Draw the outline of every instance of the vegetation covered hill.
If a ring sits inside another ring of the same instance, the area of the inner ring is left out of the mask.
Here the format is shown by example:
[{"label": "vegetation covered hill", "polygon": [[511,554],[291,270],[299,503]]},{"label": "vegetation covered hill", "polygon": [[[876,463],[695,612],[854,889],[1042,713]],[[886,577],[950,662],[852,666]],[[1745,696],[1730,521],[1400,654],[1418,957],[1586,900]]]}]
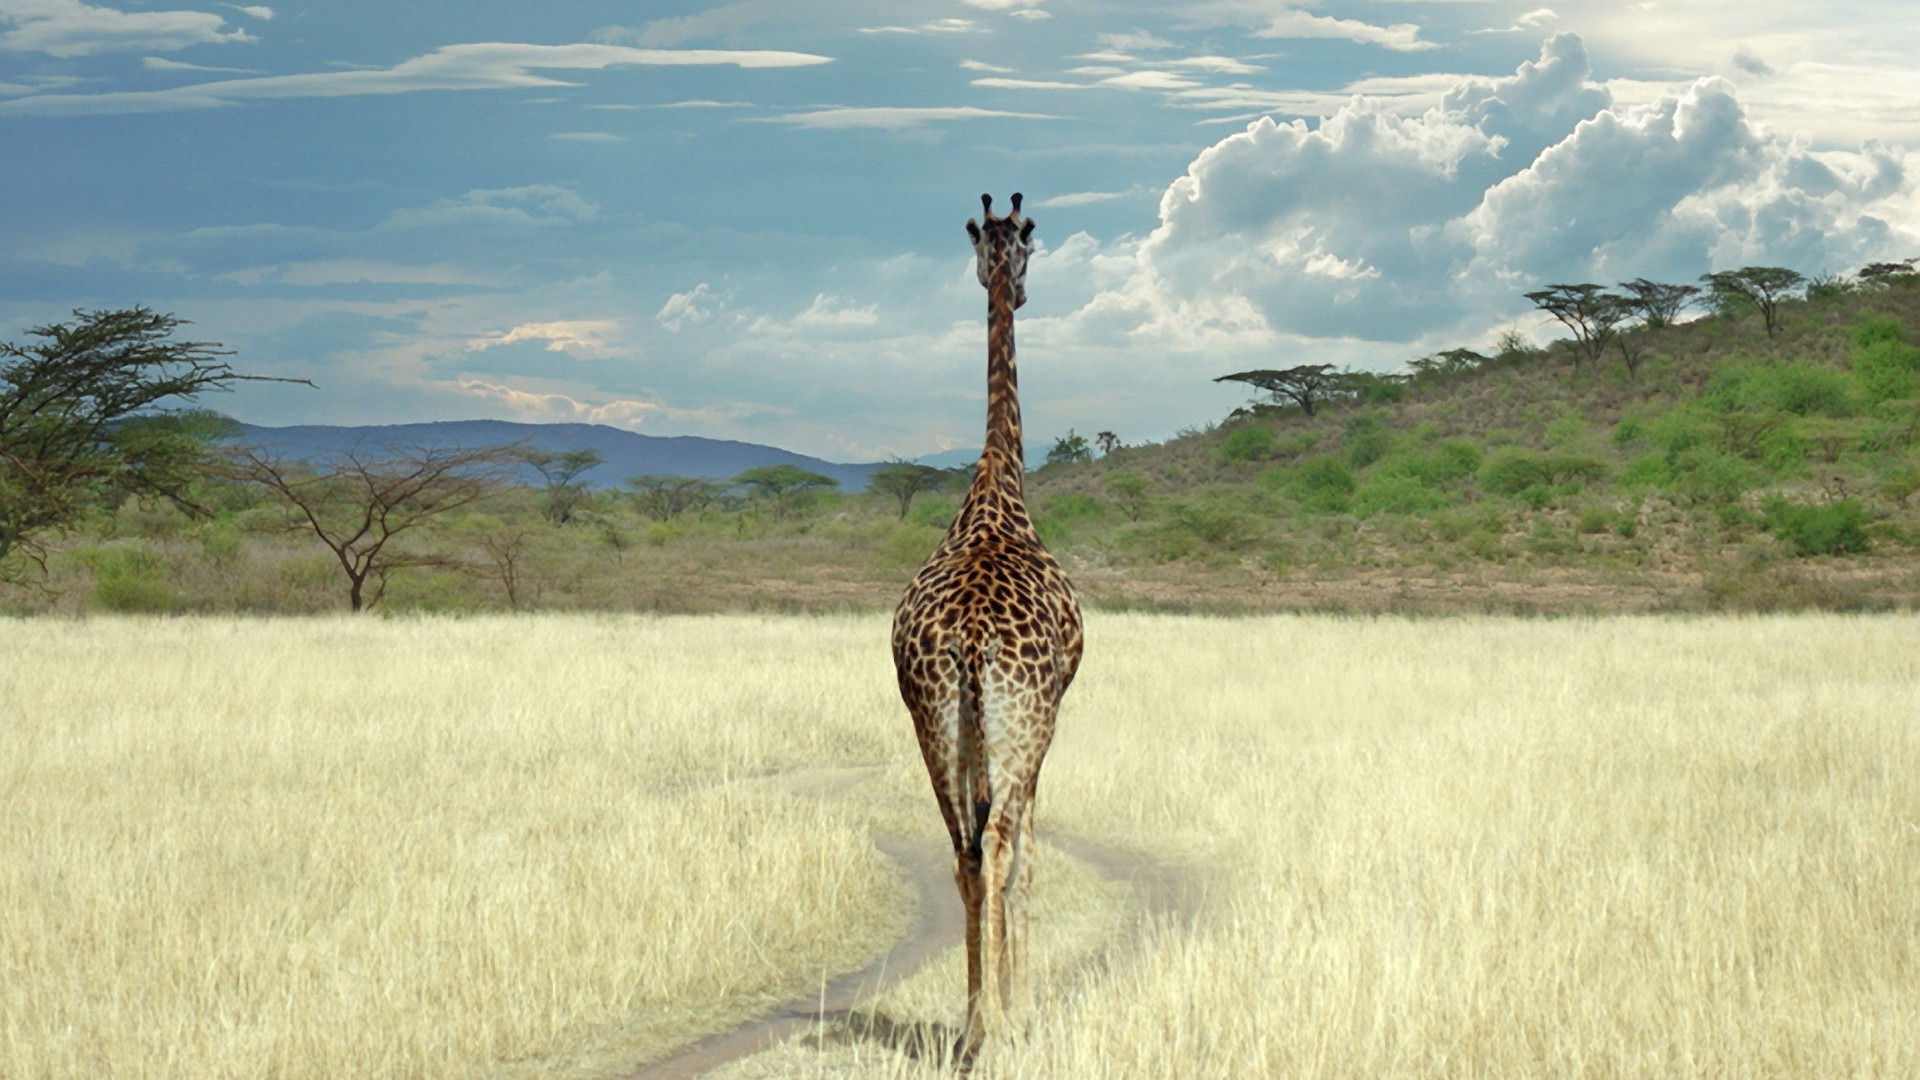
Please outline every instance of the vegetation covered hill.
[{"label": "vegetation covered hill", "polygon": [[[1080,442],[1029,477],[1037,525],[1094,605],[1205,610],[1579,611],[1914,607],[1920,590],[1920,276],[1901,273],[1819,283],[1767,314],[1732,303],[1691,323],[1630,329],[1591,353],[1572,340],[1541,350],[1511,339],[1491,358],[1457,349],[1416,363],[1399,377],[1343,378],[1314,409],[1261,400],[1211,428],[1081,461]],[[950,474],[929,492],[846,494],[827,485],[696,485],[676,496],[664,477],[609,491],[502,485],[395,538],[377,602],[381,609],[471,610],[511,606],[674,610],[813,610],[888,606],[940,536],[960,500],[965,474]],[[191,510],[148,494],[101,501],[46,550],[46,568],[0,587],[0,604],[12,610],[336,610],[346,605],[342,562],[273,491],[228,474],[200,479]]]}]

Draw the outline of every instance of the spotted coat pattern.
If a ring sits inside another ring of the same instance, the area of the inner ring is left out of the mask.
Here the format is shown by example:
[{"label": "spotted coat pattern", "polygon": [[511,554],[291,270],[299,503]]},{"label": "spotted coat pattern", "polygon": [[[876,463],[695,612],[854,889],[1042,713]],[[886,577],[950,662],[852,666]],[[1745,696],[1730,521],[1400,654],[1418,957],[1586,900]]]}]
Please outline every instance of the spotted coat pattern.
[{"label": "spotted coat pattern", "polygon": [[1058,706],[1077,670],[1083,645],[1080,613],[1071,586],[1033,527],[1023,496],[1023,458],[1013,339],[1013,311],[1024,302],[1024,276],[1034,222],[1019,218],[1020,195],[1013,196],[1013,214],[997,218],[984,195],[985,224],[967,223],[988,297],[988,421],[985,448],[966,500],[940,546],[913,580],[896,610],[891,643],[899,682],[955,853],[955,877],[967,912],[968,1018],[962,1053],[971,1055],[1025,993],[1026,898],[1031,877],[1032,817],[1039,769],[1052,739]]}]

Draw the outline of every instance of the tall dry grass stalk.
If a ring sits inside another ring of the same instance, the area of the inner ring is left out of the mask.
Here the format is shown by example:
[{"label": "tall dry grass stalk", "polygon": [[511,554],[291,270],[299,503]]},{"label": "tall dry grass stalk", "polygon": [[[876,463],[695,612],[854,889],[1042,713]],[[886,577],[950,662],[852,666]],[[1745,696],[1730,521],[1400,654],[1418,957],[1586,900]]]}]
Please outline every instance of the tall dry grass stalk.
[{"label": "tall dry grass stalk", "polygon": [[[1576,620],[1096,617],[1040,793],[1041,826],[1183,860],[1208,892],[1196,924],[1130,941],[1109,891],[1057,857],[1041,864],[1034,920],[1046,992],[1027,1033],[991,1048],[978,1075],[1032,1077],[1912,1076],[1920,1063],[1920,619],[1836,617]],[[617,1075],[622,1063],[873,954],[898,924],[900,892],[865,840],[871,829],[936,831],[932,800],[890,678],[883,617],[842,618],[17,622],[0,628],[0,1063],[24,1076]],[[897,1077],[934,1073],[880,1039],[786,1047],[734,1067],[731,1076]],[[963,1005],[956,966],[944,961],[874,1005],[896,1028],[957,1026]],[[808,798],[781,773],[876,764],[838,798]]]}]

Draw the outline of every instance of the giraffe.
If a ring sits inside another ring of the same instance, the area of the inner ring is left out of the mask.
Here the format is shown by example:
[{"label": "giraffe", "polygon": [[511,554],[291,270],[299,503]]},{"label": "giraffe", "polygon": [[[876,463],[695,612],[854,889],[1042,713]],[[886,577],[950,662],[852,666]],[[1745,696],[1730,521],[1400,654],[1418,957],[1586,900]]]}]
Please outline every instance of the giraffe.
[{"label": "giraffe", "polygon": [[967,1062],[1026,993],[1026,907],[1031,875],[1033,809],[1039,769],[1052,738],[1058,708],[1080,662],[1083,640],[1079,608],[1068,580],[1042,543],[1024,506],[1022,438],[1014,353],[1013,311],[1025,303],[1024,280],[1035,222],[1020,217],[1021,195],[1014,194],[1010,215],[995,217],[990,194],[981,196],[985,223],[965,223],[976,253],[977,274],[988,295],[987,427],[984,448],[967,496],[943,541],[908,587],[895,613],[891,642],[897,677],[954,851],[956,880],[965,909],[968,962],[967,1023],[960,1050]]}]

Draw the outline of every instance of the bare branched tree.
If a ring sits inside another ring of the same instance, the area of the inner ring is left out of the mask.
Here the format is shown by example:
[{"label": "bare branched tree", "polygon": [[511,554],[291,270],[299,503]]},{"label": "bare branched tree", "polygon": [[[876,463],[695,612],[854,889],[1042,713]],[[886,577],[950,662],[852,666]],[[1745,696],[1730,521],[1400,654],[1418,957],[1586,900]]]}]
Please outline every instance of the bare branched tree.
[{"label": "bare branched tree", "polygon": [[537,580],[531,572],[534,529],[522,522],[486,530],[476,538],[485,558],[484,573],[500,582],[510,607],[518,610],[523,599],[537,600],[541,591]]},{"label": "bare branched tree", "polygon": [[[292,528],[309,530],[332,551],[347,580],[350,610],[357,612],[373,607],[383,595],[390,575],[400,568],[454,564],[449,556],[411,550],[393,541],[440,515],[471,503],[497,489],[516,454],[515,448],[450,449],[414,446],[375,453],[355,448],[317,471],[304,463],[284,461],[255,446],[235,450],[237,476],[266,488],[289,504]],[[365,589],[370,578],[375,585],[370,596]]]}]

